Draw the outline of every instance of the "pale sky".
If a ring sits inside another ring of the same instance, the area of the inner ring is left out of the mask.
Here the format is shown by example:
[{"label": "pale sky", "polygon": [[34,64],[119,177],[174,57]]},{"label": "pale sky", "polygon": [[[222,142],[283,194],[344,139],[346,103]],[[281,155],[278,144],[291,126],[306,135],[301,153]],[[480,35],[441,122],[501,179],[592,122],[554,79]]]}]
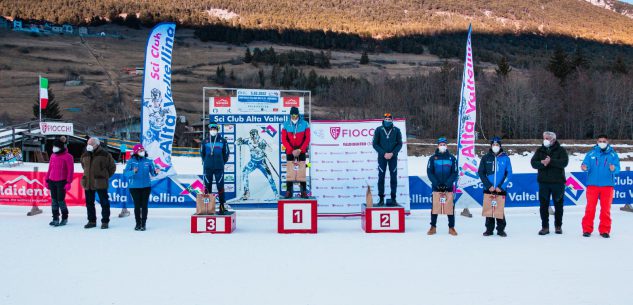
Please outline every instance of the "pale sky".
[{"label": "pale sky", "polygon": [[633,0],[621,0],[619,1],[628,3],[633,4]]}]

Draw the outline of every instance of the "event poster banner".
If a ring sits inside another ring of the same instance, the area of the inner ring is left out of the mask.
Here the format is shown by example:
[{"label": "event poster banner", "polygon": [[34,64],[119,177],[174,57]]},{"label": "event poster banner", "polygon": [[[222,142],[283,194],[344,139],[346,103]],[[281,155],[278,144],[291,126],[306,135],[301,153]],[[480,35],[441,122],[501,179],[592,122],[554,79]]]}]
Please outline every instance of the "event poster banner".
[{"label": "event poster banner", "polygon": [[176,23],[160,23],[153,28],[147,42],[145,57],[144,76],[141,112],[141,141],[149,157],[162,172],[151,180],[156,180],[176,174],[171,161],[174,136],[177,120],[176,110],[173,98],[171,81],[172,75],[172,53],[174,45]]},{"label": "event poster banner", "polygon": [[304,98],[299,96],[282,96],[282,91],[274,90],[246,89],[238,89],[235,96],[209,96],[209,106],[210,120],[216,122],[222,126],[223,131],[222,135],[227,139],[232,157],[225,169],[225,184],[227,201],[232,205],[236,204],[247,207],[275,207],[279,196],[285,192],[285,152],[281,143],[281,131],[283,123],[288,120],[291,107],[297,107],[302,115],[304,114]]},{"label": "event poster banner", "polygon": [[463,77],[460,99],[458,121],[458,154],[457,158],[459,171],[457,186],[461,189],[474,185],[478,180],[478,159],[475,150],[476,102],[475,80],[472,49],[471,42],[471,27],[469,27],[466,49],[466,54],[464,66]]},{"label": "event poster banner", "polygon": [[[377,185],[378,181],[378,156],[372,145],[374,130],[381,125],[382,120],[365,120],[361,121],[314,121],[311,126],[312,136],[312,148],[311,157],[313,194],[319,201],[319,215],[350,215],[359,214],[364,203],[367,186],[370,185],[374,199],[374,203],[378,201]],[[397,201],[409,211],[409,186],[407,156],[407,146],[404,141],[398,157],[398,166],[397,170],[398,180]],[[405,120],[398,119],[393,122],[402,132],[403,140],[406,141],[406,134]],[[389,173],[386,174],[385,193],[390,194],[389,179]]]},{"label": "event poster banner", "polygon": [[39,122],[41,135],[74,135],[74,127],[73,123],[51,122]]}]

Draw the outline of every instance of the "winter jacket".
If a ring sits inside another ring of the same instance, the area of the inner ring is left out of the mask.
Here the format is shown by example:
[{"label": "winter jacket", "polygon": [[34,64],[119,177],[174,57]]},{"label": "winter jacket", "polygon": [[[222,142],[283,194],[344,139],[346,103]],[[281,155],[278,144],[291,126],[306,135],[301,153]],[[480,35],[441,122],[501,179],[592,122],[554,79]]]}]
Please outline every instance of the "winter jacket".
[{"label": "winter jacket", "polygon": [[478,172],[480,179],[483,182],[484,190],[488,190],[491,187],[499,187],[502,191],[506,191],[511,178],[513,174],[510,157],[502,150],[496,156],[493,151],[490,150],[481,160]]},{"label": "winter jacket", "polygon": [[[614,176],[620,173],[620,161],[618,155],[610,145],[604,150],[601,149],[596,145],[585,157],[582,164],[587,166],[588,179],[586,184],[589,186],[614,186]],[[610,165],[615,165],[615,171],[610,171]]]},{"label": "winter jacket", "polygon": [[402,135],[400,129],[394,126],[386,128],[383,121],[383,125],[375,129],[372,143],[374,148],[377,152],[379,158],[384,158],[384,153],[393,153],[393,157],[396,158],[403,145],[402,139]]},{"label": "winter jacket", "polygon": [[449,152],[440,153],[437,149],[435,153],[429,160],[427,167],[427,175],[431,182],[433,191],[439,191],[439,186],[444,186],[450,191],[457,178],[457,162],[455,157]]},{"label": "winter jacket", "polygon": [[47,170],[46,181],[66,181],[66,183],[71,183],[73,179],[74,171],[74,161],[72,155],[69,154],[66,149],[64,149],[57,153],[53,153],[50,158],[48,172]]},{"label": "winter jacket", "polygon": [[[124,170],[123,174],[128,180],[128,188],[144,188],[151,187],[151,176],[156,176],[157,174],[155,172],[156,168],[153,162],[149,159],[145,157],[139,157],[135,155],[128,162]],[[139,170],[135,174],[134,170],[135,168]]]},{"label": "winter jacket", "polygon": [[306,153],[310,143],[310,138],[311,136],[309,124],[300,116],[297,124],[293,124],[291,120],[287,120],[283,125],[282,134],[282,143],[285,148],[286,154],[291,154],[293,150],[300,149],[302,153]]},{"label": "winter jacket", "polygon": [[87,190],[107,190],[109,185],[109,180],[114,174],[116,170],[116,166],[113,157],[104,149],[100,146],[99,146],[92,152],[85,152],[81,157],[81,164],[84,171],[81,181],[81,186]]},{"label": "winter jacket", "polygon": [[201,148],[201,156],[205,173],[210,172],[214,170],[223,169],[225,164],[229,159],[229,148],[227,142],[223,137],[218,134],[214,137],[207,137],[203,142]]},{"label": "winter jacket", "polygon": [[[536,150],[531,160],[531,164],[533,168],[538,170],[537,181],[540,183],[549,183],[553,184],[566,182],[565,172],[565,168],[568,164],[568,155],[565,149],[561,146],[559,142],[555,141],[549,148],[542,146]],[[548,156],[550,156],[551,160],[547,167],[540,162]]]}]

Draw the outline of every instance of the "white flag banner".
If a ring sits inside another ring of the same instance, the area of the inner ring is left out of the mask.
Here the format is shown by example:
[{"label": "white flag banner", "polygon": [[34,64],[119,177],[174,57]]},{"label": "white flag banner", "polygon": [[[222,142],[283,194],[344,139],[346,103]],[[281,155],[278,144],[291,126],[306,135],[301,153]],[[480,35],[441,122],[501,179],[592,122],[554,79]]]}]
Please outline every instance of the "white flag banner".
[{"label": "white flag banner", "polygon": [[[311,177],[312,193],[318,200],[319,205],[318,209],[319,215],[359,215],[365,200],[367,185],[371,187],[374,202],[378,201],[377,185],[378,181],[378,154],[373,148],[372,143],[374,130],[381,125],[382,120],[364,120],[360,121],[313,121],[311,127],[312,134],[310,159],[311,165]],[[409,185],[405,120],[394,120],[394,125],[401,130],[403,137],[403,146],[398,155],[398,164],[397,171],[398,179],[397,200],[406,210],[410,210]],[[385,179],[385,194],[390,195],[389,172]]]},{"label": "white flag banner", "polygon": [[148,39],[146,48],[141,116],[142,121],[141,132],[141,141],[149,157],[162,172],[152,179],[158,179],[176,174],[171,161],[174,136],[177,120],[176,110],[173,98],[171,83],[172,73],[171,65],[172,61],[172,53],[175,40],[175,33],[176,27],[175,23],[160,23],[154,27]]},{"label": "white flag banner", "polygon": [[471,27],[469,27],[466,49],[466,55],[464,67],[462,87],[461,90],[458,123],[458,156],[457,156],[459,172],[457,185],[460,189],[479,183],[478,173],[477,175],[479,161],[476,154],[475,145],[476,105],[475,76],[474,74],[473,55],[471,43]]}]

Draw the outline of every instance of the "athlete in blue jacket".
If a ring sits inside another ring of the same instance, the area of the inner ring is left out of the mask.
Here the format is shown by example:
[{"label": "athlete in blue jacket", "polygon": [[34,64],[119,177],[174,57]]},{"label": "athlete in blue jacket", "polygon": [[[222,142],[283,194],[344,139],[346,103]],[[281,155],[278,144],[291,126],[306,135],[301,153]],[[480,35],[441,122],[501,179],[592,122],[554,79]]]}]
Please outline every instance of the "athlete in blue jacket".
[{"label": "athlete in blue jacket", "polygon": [[[457,178],[457,163],[456,159],[447,149],[447,139],[443,137],[438,139],[438,146],[434,155],[430,157],[427,166],[427,175],[431,182],[433,192],[453,192],[453,186]],[[455,224],[455,219],[454,215],[448,215],[449,234],[454,236],[458,234],[454,228]],[[431,227],[427,234],[433,236],[436,232],[436,226],[438,215],[431,213]]]},{"label": "athlete in blue jacket", "polygon": [[[481,181],[483,185],[483,190],[484,194],[495,194],[505,196],[508,185],[512,176],[512,168],[510,159],[501,146],[501,140],[498,136],[491,139],[491,147],[489,151],[481,160],[478,172]],[[506,219],[496,219],[492,217],[486,217],[486,230],[482,235],[489,236],[493,234],[495,223],[495,219],[497,224],[497,235],[504,237],[508,236],[505,231],[506,223]]]},{"label": "athlete in blue jacket", "polygon": [[208,125],[209,129],[209,136],[203,142],[201,146],[201,156],[203,164],[205,191],[207,193],[211,193],[212,189],[212,185],[214,178],[217,186],[220,213],[226,212],[225,204],[224,173],[224,165],[229,161],[229,148],[226,140],[222,136],[218,134],[219,126],[216,122],[212,122]]}]

